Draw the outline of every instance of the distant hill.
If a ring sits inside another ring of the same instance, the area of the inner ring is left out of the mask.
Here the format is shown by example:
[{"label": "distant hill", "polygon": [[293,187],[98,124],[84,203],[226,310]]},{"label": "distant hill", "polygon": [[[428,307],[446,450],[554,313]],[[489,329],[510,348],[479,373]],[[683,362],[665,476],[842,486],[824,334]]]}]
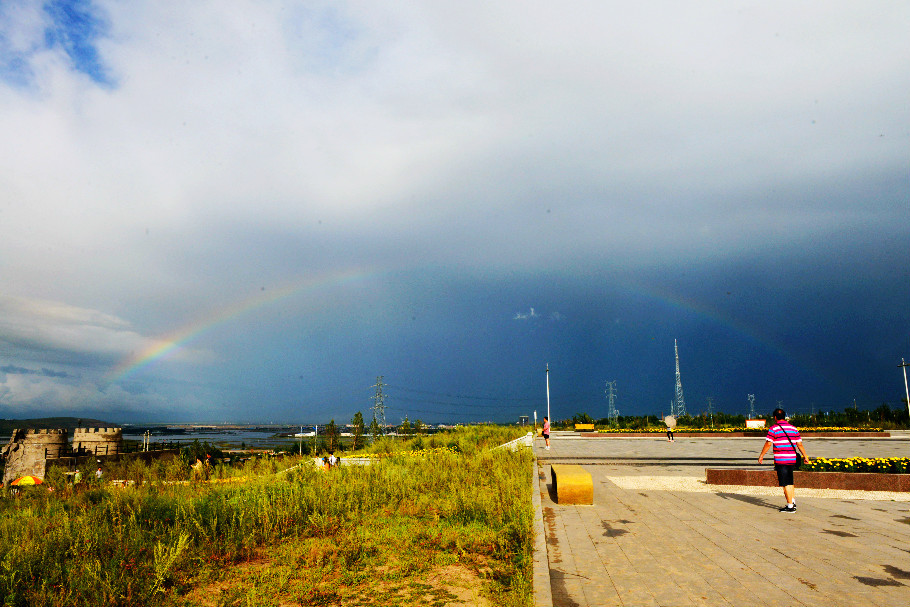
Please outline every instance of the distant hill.
[{"label": "distant hill", "polygon": [[88,418],[64,417],[49,417],[45,418],[23,419],[0,419],[0,434],[5,435],[10,435],[14,429],[26,428],[33,429],[52,429],[63,428],[72,432],[75,428],[82,427],[120,427],[120,424]]}]

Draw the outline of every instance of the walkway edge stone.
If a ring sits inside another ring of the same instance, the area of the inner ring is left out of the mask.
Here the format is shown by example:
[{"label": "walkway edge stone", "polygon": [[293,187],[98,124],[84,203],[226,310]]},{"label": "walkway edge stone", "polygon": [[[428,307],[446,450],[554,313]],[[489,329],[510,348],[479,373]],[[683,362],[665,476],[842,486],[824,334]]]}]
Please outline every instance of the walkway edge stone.
[{"label": "walkway edge stone", "polygon": [[532,497],[535,515],[533,529],[534,536],[533,551],[533,591],[535,607],[553,607],[549,560],[543,521],[539,467],[538,459],[535,454],[532,466],[531,477]]}]

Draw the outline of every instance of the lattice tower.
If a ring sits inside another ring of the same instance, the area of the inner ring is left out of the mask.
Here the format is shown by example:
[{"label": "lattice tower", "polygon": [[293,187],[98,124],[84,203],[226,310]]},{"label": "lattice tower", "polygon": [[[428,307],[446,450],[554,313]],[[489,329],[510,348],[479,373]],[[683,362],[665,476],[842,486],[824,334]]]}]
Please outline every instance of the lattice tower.
[{"label": "lattice tower", "polygon": [[380,426],[381,432],[385,432],[386,424],[384,399],[383,390],[383,376],[377,376],[376,384],[372,387],[376,390],[373,398],[374,404],[372,408],[374,417]]},{"label": "lattice tower", "polygon": [[616,380],[605,382],[606,386],[605,393],[608,400],[608,417],[611,421],[614,425],[619,415],[619,411],[615,407],[615,388]]},{"label": "lattice tower", "polygon": [[754,404],[755,398],[754,394],[749,394],[747,397],[750,403],[749,419],[755,419],[756,416]]},{"label": "lattice tower", "polygon": [[676,367],[675,380],[675,389],[676,395],[675,410],[675,414],[678,418],[686,415],[686,409],[681,382],[677,342],[678,341],[674,340],[674,346]]}]

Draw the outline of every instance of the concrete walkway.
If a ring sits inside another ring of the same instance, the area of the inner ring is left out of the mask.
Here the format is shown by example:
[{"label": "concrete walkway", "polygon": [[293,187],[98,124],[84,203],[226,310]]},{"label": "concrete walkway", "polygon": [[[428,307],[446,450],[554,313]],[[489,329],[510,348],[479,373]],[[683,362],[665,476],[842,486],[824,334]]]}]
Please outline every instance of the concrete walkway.
[{"label": "concrete walkway", "polygon": [[[910,604],[910,494],[796,490],[798,513],[791,514],[777,512],[784,500],[780,488],[705,486],[704,467],[754,467],[764,439],[678,439],[673,443],[654,438],[580,438],[570,433],[551,437],[552,450],[544,450],[542,439],[535,440],[541,516],[547,556],[534,555],[549,571],[549,594],[540,582],[534,598],[537,606],[780,606],[878,605],[885,607]],[[910,436],[893,439],[805,439],[810,457],[910,456]],[[594,506],[556,505],[549,485],[551,463],[580,463],[594,479]]]}]

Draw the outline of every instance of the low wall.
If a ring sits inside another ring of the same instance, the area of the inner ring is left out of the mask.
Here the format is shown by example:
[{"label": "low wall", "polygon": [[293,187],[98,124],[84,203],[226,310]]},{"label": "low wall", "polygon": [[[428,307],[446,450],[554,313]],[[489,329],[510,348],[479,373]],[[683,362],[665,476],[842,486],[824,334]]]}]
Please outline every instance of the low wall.
[{"label": "low wall", "polygon": [[[888,438],[892,435],[888,432],[815,432],[808,431],[799,433],[802,438]],[[764,437],[768,431],[761,430],[752,432],[741,431],[737,432],[674,432],[674,437],[721,438]],[[616,438],[639,437],[666,437],[666,431],[658,432],[579,432],[580,436],[588,438]]]},{"label": "low wall", "polygon": [[[843,472],[813,472],[796,470],[794,474],[794,483],[797,488],[805,488],[910,492],[910,474],[863,473]],[[714,485],[733,485],[778,487],[776,471],[770,470],[715,469],[706,469],[706,483]]]}]

